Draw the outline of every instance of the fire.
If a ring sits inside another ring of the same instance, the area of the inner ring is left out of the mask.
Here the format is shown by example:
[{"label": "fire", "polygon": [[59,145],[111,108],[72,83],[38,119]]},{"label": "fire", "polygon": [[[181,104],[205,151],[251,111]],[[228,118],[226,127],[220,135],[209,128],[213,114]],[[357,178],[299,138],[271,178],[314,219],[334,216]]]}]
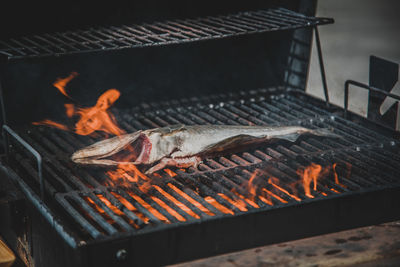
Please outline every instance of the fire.
[{"label": "fire", "polygon": [[148,224],[149,222],[149,218],[148,218],[137,210],[131,203],[124,198],[118,194],[113,192],[111,192],[126,208],[134,213],[135,213],[135,215],[139,217],[144,223]]},{"label": "fire", "polygon": [[109,134],[120,135],[126,132],[117,126],[115,122],[115,118],[108,110],[112,105],[120,96],[120,92],[115,89],[109,89],[99,97],[97,102],[94,107],[85,108],[81,108],[76,111],[75,114],[80,116],[80,120],[75,124],[75,133],[82,135],[89,135],[97,131],[101,131],[105,132]]},{"label": "fire", "polygon": [[141,180],[146,181],[151,180],[147,176],[137,169],[137,167],[133,164],[119,164],[117,168],[114,170],[110,170],[105,173],[111,178],[111,180],[115,182],[114,184],[118,184],[122,185],[129,186],[133,183],[137,183]]},{"label": "fire", "polygon": [[47,119],[37,122],[34,122],[31,124],[36,125],[44,125],[60,129],[66,131],[70,130],[69,129],[67,126],[60,123],[55,122]]},{"label": "fire", "polygon": [[224,199],[232,205],[239,209],[241,211],[247,211],[246,204],[243,200],[239,199],[235,200],[233,200],[224,194],[222,193],[218,193],[219,196]]},{"label": "fire", "polygon": [[200,219],[200,217],[184,204],[171,195],[165,191],[160,187],[156,185],[153,185],[154,188],[166,198],[170,201],[174,203],[176,205],[182,210],[184,211],[191,216],[197,219]]},{"label": "fire", "polygon": [[205,201],[209,203],[209,204],[214,206],[214,207],[220,211],[225,214],[229,214],[234,215],[234,212],[228,208],[227,208],[218,202],[213,198],[210,196],[208,196],[204,198]]},{"label": "fire", "polygon": [[75,107],[75,105],[73,104],[64,104],[64,106],[66,110],[66,114],[68,118],[72,118],[76,112]]},{"label": "fire", "polygon": [[184,198],[189,202],[195,206],[197,208],[203,212],[211,216],[212,216],[216,215],[210,211],[206,208],[200,203],[195,200],[178,188],[172,184],[170,183],[168,183],[168,186],[178,194]]},{"label": "fire", "polygon": [[72,72],[70,75],[65,78],[57,78],[55,82],[54,81],[53,86],[57,88],[62,94],[70,98],[70,97],[67,93],[65,89],[65,88],[70,81],[78,75],[78,73],[76,72]]},{"label": "fire", "polygon": [[[71,119],[75,117],[79,118],[73,129],[63,124],[47,119],[32,123],[35,125],[45,125],[67,131],[73,131],[77,134],[82,135],[90,135],[98,131],[109,134],[118,135],[124,134],[126,132],[117,126],[114,115],[108,109],[117,101],[120,96],[120,92],[115,89],[109,89],[100,96],[94,107],[78,107],[74,104],[69,103],[64,105],[65,107],[67,117]],[[67,78],[58,78],[53,84],[62,94],[70,98],[66,91],[66,85],[79,74],[73,71]]]},{"label": "fire", "polygon": [[129,191],[127,193],[138,203],[151,213],[154,216],[158,219],[165,222],[166,223],[170,223],[170,221],[163,215],[149,204],[140,197],[133,193]]},{"label": "fire", "polygon": [[171,177],[175,177],[177,174],[171,170],[169,169],[164,169],[165,172]]},{"label": "fire", "polygon": [[307,167],[303,170],[299,169],[297,173],[301,178],[302,176],[304,191],[305,191],[305,195],[310,198],[314,198],[314,197],[311,193],[311,182],[313,182],[313,190],[316,191],[317,187],[317,181],[320,175],[321,169],[322,171],[322,166],[317,164],[312,163],[311,165]]},{"label": "fire", "polygon": [[268,179],[268,183],[270,184],[277,189],[285,194],[289,196],[297,201],[301,201],[302,200],[295,195],[290,193],[290,192],[283,188],[278,185],[279,183],[279,179],[275,178],[276,177],[272,177]]}]

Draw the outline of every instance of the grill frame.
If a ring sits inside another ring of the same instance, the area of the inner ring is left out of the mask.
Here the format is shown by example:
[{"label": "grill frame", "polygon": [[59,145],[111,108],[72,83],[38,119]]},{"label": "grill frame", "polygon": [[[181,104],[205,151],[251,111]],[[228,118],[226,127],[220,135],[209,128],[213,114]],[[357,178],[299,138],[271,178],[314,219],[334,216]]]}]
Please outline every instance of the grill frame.
[{"label": "grill frame", "polygon": [[[303,200],[300,204],[294,201],[287,204],[264,208],[250,210],[233,216],[223,215],[182,223],[177,222],[171,225],[162,224],[152,228],[145,228],[124,234],[118,232],[92,240],[85,240],[78,238],[61,221],[59,225],[55,223],[55,228],[68,244],[76,249],[91,249],[95,250],[111,242],[120,244],[121,248],[128,249],[130,262],[140,264],[146,262],[145,256],[147,252],[144,248],[150,249],[157,240],[167,240],[176,239],[181,241],[172,252],[167,243],[159,246],[160,259],[155,259],[154,265],[165,264],[183,261],[194,258],[209,256],[250,247],[278,242],[309,236],[398,219],[399,216],[392,212],[400,203],[398,194],[400,189],[400,183],[353,192],[345,192],[311,200]],[[282,227],[282,221],[289,214],[299,218],[299,222],[305,230],[300,233],[290,230],[284,234],[270,236],[271,231],[262,231],[262,225],[268,225],[268,230],[278,226]],[[32,195],[32,200],[43,205],[37,194],[17,175],[13,175],[15,180]],[[322,102],[311,97],[302,92],[286,92],[286,94],[296,94],[296,99],[300,95],[320,105],[315,109],[321,111]],[[53,222],[59,222],[53,218],[54,213],[44,205],[43,211]],[[328,214],[319,215],[323,222],[316,222],[312,215],[316,211],[324,211]],[[111,263],[116,259],[115,255],[116,251],[107,252],[107,259],[101,258]],[[342,112],[341,108],[334,107],[329,111],[323,111],[328,115],[334,113]],[[219,99],[227,96],[216,96],[207,100],[217,104]],[[381,142],[389,144],[394,141],[389,138],[376,143],[377,148]],[[256,93],[251,92],[247,95],[247,99],[256,98]],[[214,237],[219,234],[228,238],[223,240]],[[136,109],[151,109],[152,105],[145,105],[141,108]],[[240,235],[234,234],[234,229],[241,229]],[[256,229],[246,229],[250,225],[257,225]],[[276,91],[272,94],[279,95],[280,91]],[[176,101],[169,103],[163,103],[168,106]],[[265,90],[261,90],[265,93],[272,93]],[[245,95],[241,95],[242,99],[246,99]],[[55,197],[60,199],[60,193]],[[181,100],[186,103],[190,100]],[[1,166],[3,170],[8,167]],[[387,134],[386,129],[381,129]],[[199,102],[197,98],[194,102]],[[371,123],[364,119],[366,123]],[[360,149],[364,149],[361,144]],[[354,147],[349,149],[354,151]],[[135,247],[140,243],[140,247]]]}]

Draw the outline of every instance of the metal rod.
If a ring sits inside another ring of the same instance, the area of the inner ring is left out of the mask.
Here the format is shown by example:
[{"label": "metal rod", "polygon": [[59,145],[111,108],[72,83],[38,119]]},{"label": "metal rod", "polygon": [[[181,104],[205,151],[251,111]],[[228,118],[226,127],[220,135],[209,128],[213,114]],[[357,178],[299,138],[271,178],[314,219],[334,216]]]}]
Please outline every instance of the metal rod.
[{"label": "metal rod", "polygon": [[363,83],[358,82],[353,80],[346,80],[345,82],[344,91],[345,89],[344,96],[344,116],[347,120],[348,108],[349,86],[352,85],[354,85],[367,90],[370,91],[388,96],[400,101],[400,96],[390,93],[378,88],[367,85]]},{"label": "metal rod", "polygon": [[320,69],[322,82],[324,91],[326,106],[329,107],[329,97],[326,79],[324,64],[323,59],[321,46],[318,29],[317,27],[314,27],[314,29],[316,41],[318,56]]},{"label": "metal rod", "polygon": [[[3,136],[7,136],[5,134],[6,132],[11,136],[23,146],[36,158],[37,162],[38,170],[38,174],[40,186],[40,191],[41,199],[44,200],[44,179],[42,171],[42,158],[40,154],[30,145],[16,133],[8,126],[7,125],[3,125],[2,130],[3,128]],[[8,156],[8,145],[5,141],[5,145],[7,145],[7,148],[5,146],[5,151],[7,151],[7,158]]]}]

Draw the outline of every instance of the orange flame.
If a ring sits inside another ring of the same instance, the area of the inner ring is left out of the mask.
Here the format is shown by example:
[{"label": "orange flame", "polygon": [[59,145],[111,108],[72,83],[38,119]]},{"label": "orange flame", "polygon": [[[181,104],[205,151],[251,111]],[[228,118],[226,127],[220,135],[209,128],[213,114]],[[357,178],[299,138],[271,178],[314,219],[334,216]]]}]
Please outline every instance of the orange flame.
[{"label": "orange flame", "polygon": [[272,196],[276,199],[283,203],[287,203],[289,202],[275,194],[269,190],[268,190],[265,188],[264,188],[261,190],[268,194]]},{"label": "orange flame", "polygon": [[55,128],[61,129],[62,130],[67,131],[70,129],[65,125],[62,124],[46,119],[38,122],[34,122],[31,124],[36,125],[44,125],[49,126]]},{"label": "orange flame", "polygon": [[131,192],[127,192],[130,196],[142,206],[155,216],[158,219],[167,223],[170,223],[170,221],[163,215],[149,204],[140,197],[135,194]]},{"label": "orange flame", "polygon": [[172,189],[178,194],[184,198],[189,202],[199,209],[200,210],[205,213],[211,216],[212,216],[216,215],[210,211],[206,208],[200,203],[195,200],[188,195],[184,192],[172,184],[170,183],[168,183],[168,186]]},{"label": "orange flame", "polygon": [[169,169],[164,169],[165,172],[171,177],[175,177],[177,174],[171,170]]},{"label": "orange flame", "polygon": [[233,200],[224,194],[222,193],[218,193],[219,196],[224,199],[232,205],[239,209],[241,211],[247,211],[246,205],[245,202],[240,199],[234,200]]},{"label": "orange flame", "polygon": [[259,175],[259,171],[257,168],[252,174],[250,178],[249,179],[248,184],[248,188],[250,195],[253,199],[253,201],[256,195],[257,187],[254,183],[255,178]]},{"label": "orange flame", "polygon": [[[120,92],[115,89],[109,89],[99,97],[95,106],[84,108],[78,108],[73,104],[65,104],[66,114],[68,118],[72,118],[77,115],[79,119],[75,124],[74,129],[71,129],[66,125],[49,120],[44,120],[32,123],[35,125],[45,125],[57,128],[63,130],[71,130],[80,135],[90,135],[97,131],[101,131],[107,133],[107,134],[120,135],[126,132],[118,127],[115,121],[115,117],[108,110],[120,96]],[[64,95],[69,97],[65,89],[67,85],[72,79],[79,74],[73,71],[67,78],[59,78],[52,84]]]},{"label": "orange flame", "polygon": [[322,170],[322,166],[314,163],[311,163],[311,165],[307,167],[303,170],[299,169],[296,173],[302,177],[304,190],[305,191],[305,195],[310,198],[314,198],[314,197],[311,193],[311,182],[313,182],[313,186],[314,192],[317,188],[317,179],[319,178],[321,170]]},{"label": "orange flame", "polygon": [[64,106],[66,110],[66,114],[68,118],[72,118],[75,114],[76,113],[75,109],[75,105],[73,104],[64,104]]},{"label": "orange flame", "polygon": [[128,186],[132,185],[129,183],[135,183],[139,182],[140,179],[146,181],[150,180],[147,176],[140,171],[138,169],[134,164],[119,164],[117,168],[118,169],[107,171],[106,174],[114,181],[116,185],[117,184]]},{"label": "orange flame", "polygon": [[82,135],[89,135],[96,131],[102,131],[111,134],[120,135],[126,132],[117,126],[115,122],[115,117],[111,113],[107,111],[115,101],[119,98],[120,94],[119,90],[113,89],[108,90],[100,96],[95,106],[94,107],[78,109],[77,114],[81,117],[79,121],[75,124],[76,133]]},{"label": "orange flame", "polygon": [[165,191],[160,187],[156,185],[153,185],[154,188],[158,191],[166,198],[170,201],[174,203],[176,205],[182,210],[184,211],[191,216],[197,219],[200,219],[200,216],[195,213],[189,208],[186,205],[179,201],[174,197]]},{"label": "orange flame", "polygon": [[148,218],[137,210],[130,202],[118,194],[114,192],[111,192],[126,208],[134,213],[135,213],[135,215],[139,217],[144,223],[148,224],[149,222],[149,218]]},{"label": "orange flame", "polygon": [[222,212],[226,214],[229,214],[234,215],[234,212],[228,208],[227,208],[218,202],[213,198],[210,196],[208,196],[203,199],[211,205],[212,205],[217,209]]},{"label": "orange flame", "polygon": [[280,191],[284,193],[297,201],[301,201],[302,200],[295,195],[290,193],[290,192],[283,188],[278,185],[279,181],[277,178],[273,177],[272,177],[268,179],[268,183],[269,183],[274,187]]},{"label": "orange flame", "polygon": [[166,204],[165,202],[158,198],[154,196],[150,196],[153,201],[155,202],[178,220],[183,222],[187,220],[181,215],[173,209]]},{"label": "orange flame", "polygon": [[76,72],[71,72],[71,74],[65,78],[57,78],[55,82],[54,81],[53,86],[57,88],[62,94],[70,98],[70,97],[67,93],[65,89],[65,88],[70,81],[78,75],[78,73]]}]

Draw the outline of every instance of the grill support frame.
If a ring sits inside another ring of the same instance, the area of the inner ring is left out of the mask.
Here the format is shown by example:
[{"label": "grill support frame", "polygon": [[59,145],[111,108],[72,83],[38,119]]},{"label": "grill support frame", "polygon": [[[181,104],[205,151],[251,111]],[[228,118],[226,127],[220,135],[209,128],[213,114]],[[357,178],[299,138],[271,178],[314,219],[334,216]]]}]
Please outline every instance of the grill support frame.
[{"label": "grill support frame", "polygon": [[[302,203],[301,210],[294,205],[279,208],[265,212],[251,212],[233,217],[205,221],[200,224],[193,224],[140,234],[131,239],[123,238],[85,243],[74,241],[62,227],[57,227],[57,218],[52,217],[45,205],[34,193],[25,194],[35,207],[31,209],[28,216],[41,222],[32,224],[32,232],[47,230],[46,235],[54,236],[60,238],[59,233],[63,239],[46,239],[46,241],[34,240],[42,245],[34,251],[35,264],[66,266],[73,264],[78,267],[83,266],[156,266],[181,262],[192,259],[206,257],[253,247],[292,240],[359,227],[391,221],[400,219],[400,215],[389,211],[400,210],[400,184],[399,186],[376,191],[362,192],[350,195],[334,197],[316,202]],[[1,172],[11,178],[20,185],[24,181],[17,175],[13,175],[11,170],[4,166],[0,166]],[[51,255],[50,251],[71,255],[70,261],[61,262],[59,257],[42,257],[38,255]],[[125,260],[117,256],[119,250],[125,250],[127,254]],[[64,245],[50,243],[49,240],[56,240]],[[298,226],[305,227],[306,231],[298,231]],[[172,247],[169,242],[176,242],[177,246]],[[34,234],[33,237],[39,239],[41,235]],[[65,240],[71,240],[70,244],[66,246]],[[283,228],[288,230],[284,232],[276,231]],[[324,212],[321,214],[315,214],[316,210]],[[97,255],[89,259],[86,255]],[[287,218],[290,213],[293,217]]]}]

